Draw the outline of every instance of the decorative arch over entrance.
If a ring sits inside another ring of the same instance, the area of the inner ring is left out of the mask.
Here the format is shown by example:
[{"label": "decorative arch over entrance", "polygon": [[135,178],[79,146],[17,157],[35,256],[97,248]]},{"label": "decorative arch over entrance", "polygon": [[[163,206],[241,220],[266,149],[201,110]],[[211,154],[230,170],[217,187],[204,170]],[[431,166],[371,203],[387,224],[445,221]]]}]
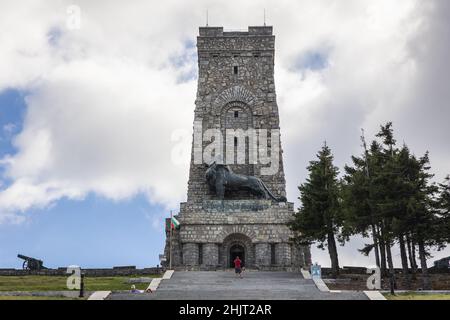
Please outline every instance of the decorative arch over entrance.
[{"label": "decorative arch over entrance", "polygon": [[256,99],[252,92],[244,87],[240,86],[235,86],[228,88],[221,92],[218,97],[214,100],[212,104],[213,114],[220,115],[222,107],[232,102],[239,101],[251,107],[255,102]]},{"label": "decorative arch over entrance", "polygon": [[224,240],[220,249],[221,255],[221,265],[226,268],[230,268],[233,267],[233,262],[236,256],[239,256],[242,261],[242,266],[247,267],[254,265],[254,250],[253,245],[251,239],[247,236],[243,234],[238,233],[234,233],[227,236]]}]

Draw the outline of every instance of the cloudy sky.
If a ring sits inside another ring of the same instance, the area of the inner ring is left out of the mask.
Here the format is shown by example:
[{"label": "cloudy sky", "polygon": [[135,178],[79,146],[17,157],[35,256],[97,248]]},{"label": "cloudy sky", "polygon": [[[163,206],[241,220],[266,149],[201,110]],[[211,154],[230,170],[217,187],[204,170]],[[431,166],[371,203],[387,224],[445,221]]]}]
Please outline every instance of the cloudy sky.
[{"label": "cloudy sky", "polygon": [[[6,0],[1,2],[0,19],[0,267],[19,267],[17,253],[40,257],[52,267],[74,264],[85,266],[137,265],[142,266],[156,265],[164,244],[163,221],[186,197],[189,152],[197,77],[196,38],[199,26],[205,25],[207,8],[209,12],[209,24],[235,30],[263,24],[263,8],[276,36],[276,81],[289,200],[298,204],[296,187],[306,178],[306,167],[325,139],[333,151],[339,168],[350,161],[350,156],[361,152],[359,137],[361,127],[371,139],[382,123],[393,120],[398,142],[405,141],[418,156],[429,150],[436,180],[441,181],[450,171],[449,85],[450,79],[450,2],[442,0],[415,0],[213,1],[209,0],[175,1],[135,0],[126,5],[123,1],[25,1]],[[342,264],[368,265],[374,262],[356,252],[365,240],[353,239],[352,243],[339,250]],[[313,249],[313,260],[329,265],[326,253]],[[449,255],[448,250],[434,255],[438,257]],[[79,22],[76,8],[81,9]]]}]

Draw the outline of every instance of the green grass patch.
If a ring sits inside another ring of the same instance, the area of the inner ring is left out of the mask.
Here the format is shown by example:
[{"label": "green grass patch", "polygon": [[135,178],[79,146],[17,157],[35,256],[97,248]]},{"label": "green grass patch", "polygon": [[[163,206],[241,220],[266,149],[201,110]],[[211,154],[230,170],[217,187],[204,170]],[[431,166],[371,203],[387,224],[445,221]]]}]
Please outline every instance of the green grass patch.
[{"label": "green grass patch", "polygon": [[[68,290],[66,285],[67,277],[57,276],[47,276],[31,275],[29,276],[0,276],[0,291],[53,291]],[[131,288],[131,284],[125,282],[130,278],[147,277],[151,278],[156,277],[160,277],[158,274],[153,276],[137,276],[115,277],[85,277],[84,282],[84,291],[97,291],[128,290]],[[137,283],[135,285],[137,289],[143,290],[148,287],[149,283]]]},{"label": "green grass patch", "polygon": [[56,297],[36,296],[1,296],[0,294],[0,301],[3,300],[85,300],[85,298],[78,298],[60,297]]},{"label": "green grass patch", "polygon": [[402,293],[394,295],[388,294],[383,295],[385,296],[387,300],[450,300],[450,294],[429,294],[417,293],[411,292],[413,293]]}]

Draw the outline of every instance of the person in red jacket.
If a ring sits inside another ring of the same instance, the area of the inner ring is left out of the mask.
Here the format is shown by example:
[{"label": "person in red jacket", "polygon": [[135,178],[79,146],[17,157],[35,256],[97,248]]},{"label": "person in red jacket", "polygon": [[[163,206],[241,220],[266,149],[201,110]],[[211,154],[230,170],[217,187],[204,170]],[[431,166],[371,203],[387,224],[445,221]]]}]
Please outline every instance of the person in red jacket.
[{"label": "person in red jacket", "polygon": [[242,261],[238,258],[240,257],[238,255],[234,261],[235,271],[236,275],[239,275],[240,278],[242,278],[242,270],[241,265]]}]

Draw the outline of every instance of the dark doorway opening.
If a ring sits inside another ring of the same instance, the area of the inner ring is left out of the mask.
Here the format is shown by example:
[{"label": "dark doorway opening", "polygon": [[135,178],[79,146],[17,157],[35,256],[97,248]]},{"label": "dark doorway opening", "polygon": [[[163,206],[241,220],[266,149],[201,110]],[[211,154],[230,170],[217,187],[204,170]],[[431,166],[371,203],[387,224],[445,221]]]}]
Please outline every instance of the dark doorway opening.
[{"label": "dark doorway opening", "polygon": [[242,261],[241,266],[245,266],[245,251],[243,246],[238,244],[234,244],[236,245],[231,246],[230,251],[230,267],[234,268],[234,260],[235,260],[238,255],[241,261]]}]

